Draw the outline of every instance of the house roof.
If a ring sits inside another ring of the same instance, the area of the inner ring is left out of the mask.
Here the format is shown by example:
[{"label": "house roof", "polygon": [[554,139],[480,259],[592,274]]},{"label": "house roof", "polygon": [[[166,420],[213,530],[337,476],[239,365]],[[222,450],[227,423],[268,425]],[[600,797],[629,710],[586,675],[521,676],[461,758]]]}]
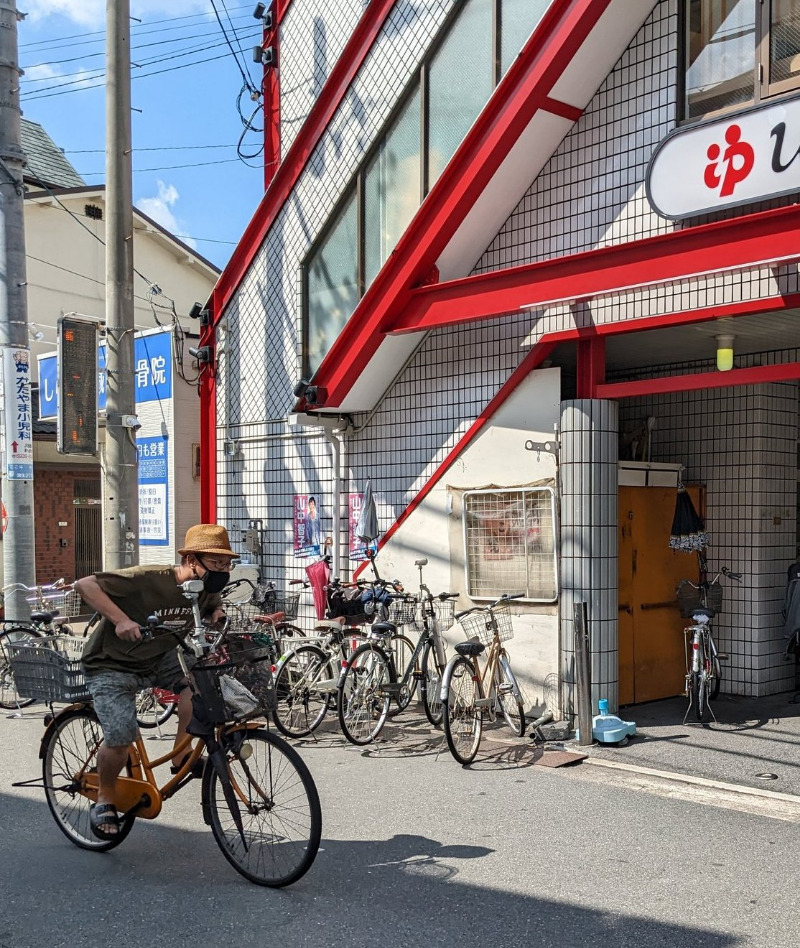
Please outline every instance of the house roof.
[{"label": "house roof", "polygon": [[23,174],[24,181],[35,186],[45,186],[53,188],[69,188],[85,186],[85,182],[40,124],[21,118],[21,145],[26,157],[27,164]]}]

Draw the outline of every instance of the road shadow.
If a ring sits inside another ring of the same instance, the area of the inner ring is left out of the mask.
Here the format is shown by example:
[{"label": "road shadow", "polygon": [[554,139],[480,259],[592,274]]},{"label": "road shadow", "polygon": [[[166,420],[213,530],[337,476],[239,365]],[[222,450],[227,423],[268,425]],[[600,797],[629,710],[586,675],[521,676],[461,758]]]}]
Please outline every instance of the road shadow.
[{"label": "road shadow", "polygon": [[[599,910],[570,901],[568,886],[558,901],[537,896],[535,882],[524,883],[525,866],[518,866],[509,876],[518,890],[524,884],[530,893],[504,891],[502,879],[487,871],[486,884],[464,884],[458,879],[461,865],[485,858],[503,845],[502,836],[490,836],[483,844],[457,845],[413,833],[337,839],[325,838],[314,866],[300,882],[284,890],[265,889],[249,884],[229,867],[197,815],[198,831],[180,829],[166,823],[140,821],[123,845],[104,855],[78,850],[59,833],[43,802],[2,794],[5,866],[16,869],[6,879],[0,911],[0,945],[4,948],[99,948],[124,943],[150,947],[168,940],[202,946],[233,942],[242,948],[270,943],[327,948],[333,943],[368,948],[392,939],[409,946],[532,945],[565,948],[594,943],[641,948],[726,948],[740,943],[733,937],[687,924],[665,924],[646,916],[646,909]],[[361,813],[358,826],[381,825],[380,813],[371,822]]]}]

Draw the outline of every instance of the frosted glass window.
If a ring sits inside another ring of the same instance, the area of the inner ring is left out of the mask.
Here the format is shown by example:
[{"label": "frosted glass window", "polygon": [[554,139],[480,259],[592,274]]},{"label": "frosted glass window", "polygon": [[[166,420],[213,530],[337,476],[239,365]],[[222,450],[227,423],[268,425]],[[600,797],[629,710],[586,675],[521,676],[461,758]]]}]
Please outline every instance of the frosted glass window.
[{"label": "frosted glass window", "polygon": [[340,214],[339,218],[311,260],[308,267],[308,305],[306,355],[307,360],[306,371],[315,372],[337,338],[359,301],[357,263],[357,201],[354,193]]},{"label": "frosted glass window", "polygon": [[800,2],[796,0],[772,0],[770,15],[770,81],[774,83],[797,78],[800,74]]},{"label": "frosted glass window", "polygon": [[699,116],[753,100],[755,92],[754,82],[756,57],[756,0],[690,0],[687,13],[686,86],[686,117]]},{"label": "frosted glass window", "polygon": [[549,6],[552,0],[502,0],[501,9],[500,31],[501,49],[501,75],[505,74],[531,35]]},{"label": "frosted glass window", "polygon": [[397,243],[420,204],[420,95],[417,87],[408,103],[379,146],[377,153],[366,170],[364,218],[365,222],[365,286],[369,285]]},{"label": "frosted glass window", "polygon": [[432,186],[490,97],[493,88],[492,21],[492,0],[464,0],[461,13],[430,66],[428,131],[429,135],[428,184]]}]

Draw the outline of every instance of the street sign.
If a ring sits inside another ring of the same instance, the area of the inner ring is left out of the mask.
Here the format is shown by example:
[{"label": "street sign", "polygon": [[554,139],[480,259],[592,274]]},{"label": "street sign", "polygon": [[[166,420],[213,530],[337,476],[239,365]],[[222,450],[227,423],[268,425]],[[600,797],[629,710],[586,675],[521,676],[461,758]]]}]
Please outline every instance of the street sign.
[{"label": "street sign", "polygon": [[57,451],[62,454],[96,456],[98,449],[97,427],[98,417],[98,325],[96,321],[73,316],[61,316],[58,321],[58,376]]},{"label": "street sign", "polygon": [[2,468],[8,480],[24,480],[29,481],[33,479],[33,452],[30,368],[30,350],[26,347],[5,345],[2,349],[0,396],[0,450],[2,454]]}]

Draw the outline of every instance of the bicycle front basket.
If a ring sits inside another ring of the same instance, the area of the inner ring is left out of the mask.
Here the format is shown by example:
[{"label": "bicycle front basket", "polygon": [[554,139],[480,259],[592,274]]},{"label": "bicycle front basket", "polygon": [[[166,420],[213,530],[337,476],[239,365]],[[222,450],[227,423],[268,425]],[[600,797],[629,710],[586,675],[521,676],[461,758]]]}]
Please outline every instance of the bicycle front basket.
[{"label": "bicycle front basket", "polygon": [[437,600],[434,601],[434,611],[441,631],[445,631],[451,628],[454,622],[455,604],[453,600]]},{"label": "bicycle front basket", "polygon": [[86,686],[81,658],[85,641],[68,636],[49,636],[31,644],[30,639],[23,643],[6,643],[6,647],[16,688],[20,696],[50,703],[57,702],[70,703],[88,699],[89,694]]},{"label": "bicycle front basket", "polygon": [[493,637],[493,630],[491,624],[491,615],[493,614],[497,624],[497,629],[500,641],[507,641],[513,638],[513,629],[510,612],[507,606],[500,606],[491,610],[491,614],[488,610],[476,611],[459,619],[461,626],[468,638],[476,638],[485,645],[491,644]]},{"label": "bicycle front basket", "polygon": [[676,595],[680,611],[681,617],[690,618],[699,609],[707,609],[716,615],[721,611],[723,600],[723,588],[719,582],[711,583],[706,590],[704,602],[703,590],[696,588],[688,582],[683,581],[679,586]]},{"label": "bicycle front basket", "polygon": [[300,593],[276,588],[268,589],[264,587],[257,587],[249,603],[256,606],[261,614],[273,614],[281,611],[287,620],[296,619],[299,611]]},{"label": "bicycle front basket", "polygon": [[276,709],[277,703],[272,672],[273,649],[254,642],[233,640],[227,643],[219,653],[198,662],[192,669],[194,684],[194,701],[199,704],[204,718],[211,723],[220,724],[262,716]]},{"label": "bicycle front basket", "polygon": [[388,611],[388,621],[398,625],[405,625],[413,623],[416,617],[418,604],[415,597],[404,597],[400,598],[392,599]]}]

